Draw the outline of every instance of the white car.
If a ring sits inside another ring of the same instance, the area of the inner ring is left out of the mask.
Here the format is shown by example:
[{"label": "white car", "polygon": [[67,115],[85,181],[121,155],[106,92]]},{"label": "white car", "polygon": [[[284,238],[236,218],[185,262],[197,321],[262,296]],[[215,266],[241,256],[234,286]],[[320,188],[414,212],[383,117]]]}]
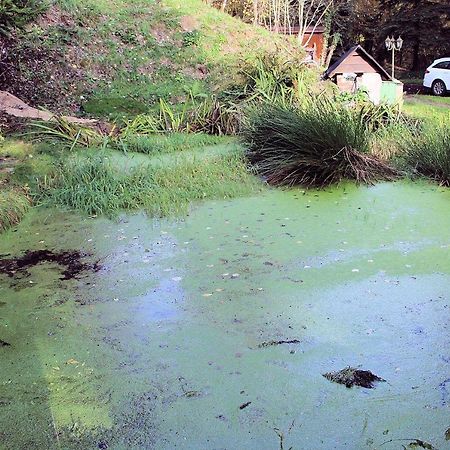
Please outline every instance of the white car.
[{"label": "white car", "polygon": [[435,60],[426,70],[423,82],[423,86],[430,89],[434,95],[441,96],[445,95],[450,89],[450,57],[446,57]]}]

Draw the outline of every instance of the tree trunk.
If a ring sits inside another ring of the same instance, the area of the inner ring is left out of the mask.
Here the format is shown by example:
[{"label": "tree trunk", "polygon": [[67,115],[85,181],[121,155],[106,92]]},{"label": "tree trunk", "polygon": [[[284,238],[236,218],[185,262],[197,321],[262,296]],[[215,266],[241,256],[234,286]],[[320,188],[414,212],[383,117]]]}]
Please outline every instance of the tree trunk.
[{"label": "tree trunk", "polygon": [[420,48],[420,39],[418,35],[413,46],[413,55],[412,70],[415,71],[419,70],[420,66],[419,54]]},{"label": "tree trunk", "polygon": [[256,25],[259,23],[258,5],[258,0],[253,0],[253,24]]}]

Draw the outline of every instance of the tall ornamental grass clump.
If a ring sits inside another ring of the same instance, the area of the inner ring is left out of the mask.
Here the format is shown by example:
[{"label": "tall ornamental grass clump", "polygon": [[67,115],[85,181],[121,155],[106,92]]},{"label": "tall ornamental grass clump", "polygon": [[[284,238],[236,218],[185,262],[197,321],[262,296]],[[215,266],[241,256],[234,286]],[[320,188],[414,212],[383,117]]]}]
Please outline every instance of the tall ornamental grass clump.
[{"label": "tall ornamental grass clump", "polygon": [[325,97],[306,99],[300,107],[264,105],[251,113],[243,137],[248,149],[247,156],[256,169],[271,185],[300,185],[320,187],[347,179],[365,183],[372,183],[377,180],[392,179],[396,176],[395,170],[370,153],[370,134],[372,129],[371,116],[364,108],[356,108]]},{"label": "tall ornamental grass clump", "polygon": [[444,186],[450,186],[450,127],[443,121],[431,121],[415,128],[400,141],[402,147],[404,159],[407,165],[413,173],[427,177],[435,181]]}]

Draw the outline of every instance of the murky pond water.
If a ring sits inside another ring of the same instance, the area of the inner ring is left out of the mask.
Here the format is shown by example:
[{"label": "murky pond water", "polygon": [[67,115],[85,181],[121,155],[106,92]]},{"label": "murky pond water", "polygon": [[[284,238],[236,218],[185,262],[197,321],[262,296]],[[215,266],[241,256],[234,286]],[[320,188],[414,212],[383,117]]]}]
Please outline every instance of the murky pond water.
[{"label": "murky pond water", "polygon": [[[17,229],[0,237],[0,254],[20,255],[27,250],[81,250],[87,263],[100,262],[102,270],[82,273],[78,279],[61,280],[61,267],[51,262],[39,264],[16,276],[1,275],[0,308],[0,386],[0,449],[100,448],[211,449],[399,449],[418,438],[442,449],[450,447],[444,436],[450,424],[450,191],[425,184],[396,183],[365,187],[346,186],[330,191],[271,191],[259,197],[202,204],[184,220],[155,222],[137,214],[112,221],[42,210],[31,213]],[[321,375],[350,365],[371,371],[386,380],[374,389],[350,388],[330,382]],[[292,344],[266,345],[272,341],[294,341]]]}]

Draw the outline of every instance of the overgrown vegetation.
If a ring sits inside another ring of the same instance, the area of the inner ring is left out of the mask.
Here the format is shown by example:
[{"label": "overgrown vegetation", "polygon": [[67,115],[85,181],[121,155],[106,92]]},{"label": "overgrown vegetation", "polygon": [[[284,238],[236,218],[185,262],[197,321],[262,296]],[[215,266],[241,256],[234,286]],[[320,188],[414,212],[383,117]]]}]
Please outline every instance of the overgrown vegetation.
[{"label": "overgrown vegetation", "polygon": [[30,199],[25,190],[16,188],[9,188],[5,189],[0,189],[0,233],[19,223],[30,208]]},{"label": "overgrown vegetation", "polygon": [[46,107],[58,113],[74,112],[80,109],[95,117],[111,119],[129,118],[141,113],[147,113],[159,108],[160,98],[173,108],[186,102],[192,93],[198,98],[216,97],[236,87],[242,89],[247,81],[243,69],[263,53],[276,51],[286,58],[301,51],[294,39],[272,33],[243,23],[206,5],[200,0],[165,0],[161,2],[152,0],[116,1],[55,0],[48,11],[43,14],[23,32],[17,32],[0,43],[0,89],[7,90],[34,106]]},{"label": "overgrown vegetation", "polygon": [[58,163],[52,177],[45,177],[39,180],[38,188],[35,194],[35,200],[41,204],[64,207],[90,214],[102,214],[113,215],[123,210],[145,209],[151,215],[162,216],[185,212],[191,202],[206,199],[229,198],[250,193],[258,188],[258,184],[248,171],[240,155],[236,153],[207,159],[187,158],[179,158],[171,164],[159,166],[149,164],[125,171],[113,164],[106,154],[95,155],[74,155]]},{"label": "overgrown vegetation", "polygon": [[150,155],[163,154],[167,154],[199,149],[203,147],[229,143],[229,138],[217,136],[208,135],[200,133],[173,133],[169,134],[156,134],[152,135],[128,134],[122,136],[117,143],[117,147],[125,152],[133,152],[142,153]]},{"label": "overgrown vegetation", "polygon": [[370,133],[378,120],[376,114],[363,108],[353,108],[341,102],[337,102],[325,97],[311,98],[300,106],[276,106],[268,104],[253,113],[250,118],[249,123],[244,135],[244,139],[248,147],[247,157],[270,184],[289,185],[322,186],[348,179],[369,183],[382,179],[394,179],[397,172],[384,162],[370,154]]},{"label": "overgrown vegetation", "polygon": [[[449,185],[448,130],[427,124],[444,116],[445,104],[438,113],[426,111],[407,118],[395,107],[371,105],[364,93],[338,94],[334,85],[318,82],[318,72],[303,64],[303,53],[294,40],[240,22],[196,0],[155,2],[147,0],[109,2],[105,1],[57,0],[46,13],[22,32],[16,31],[2,41],[0,88],[8,89],[38,106],[51,106],[56,113],[82,108],[82,113],[108,120],[113,126],[100,122],[94,126],[74,125],[60,118],[51,123],[36,123],[27,136],[32,136],[37,145],[9,145],[2,164],[0,215],[4,229],[20,220],[33,199],[35,203],[66,207],[91,214],[116,214],[122,209],[145,209],[152,215],[164,215],[186,210],[190,202],[206,198],[226,198],[251,192],[261,186],[246,166],[242,153],[227,135],[242,135],[247,147],[247,159],[267,182],[278,185],[322,186],[345,179],[368,183],[397,177],[396,163],[401,160],[402,168]],[[117,164],[119,150],[123,162],[129,152],[141,153],[139,164],[124,168]],[[407,113],[417,108],[417,104],[407,104]],[[207,146],[225,144],[213,150]],[[165,163],[152,164],[158,158]]]},{"label": "overgrown vegetation", "polygon": [[447,123],[443,122],[433,121],[424,124],[406,134],[401,142],[403,152],[401,152],[409,168],[415,173],[432,179],[445,186],[450,186],[450,129]]},{"label": "overgrown vegetation", "polygon": [[47,9],[49,5],[47,1],[41,0],[0,0],[0,35],[7,35],[15,28],[21,28],[34,19],[40,14]]}]

